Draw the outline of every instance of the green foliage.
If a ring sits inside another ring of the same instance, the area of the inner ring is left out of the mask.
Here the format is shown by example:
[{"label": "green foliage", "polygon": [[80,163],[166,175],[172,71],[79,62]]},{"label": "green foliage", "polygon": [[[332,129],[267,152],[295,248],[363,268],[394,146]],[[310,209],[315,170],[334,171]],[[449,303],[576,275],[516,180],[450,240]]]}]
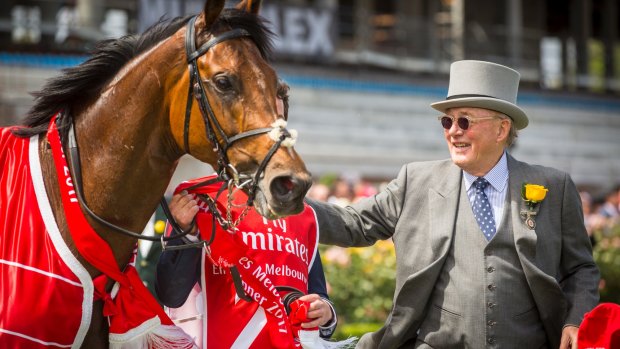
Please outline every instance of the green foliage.
[{"label": "green foliage", "polygon": [[323,184],[329,187],[330,187],[336,182],[340,175],[336,173],[329,173],[324,175],[319,179],[319,183]]},{"label": "green foliage", "polygon": [[600,286],[601,302],[607,302],[620,303],[620,223],[607,229],[596,233],[597,238],[597,242],[594,248],[594,257],[601,273],[601,281]]},{"label": "green foliage", "polygon": [[333,246],[321,246],[322,261],[326,276],[330,298],[334,303],[337,310],[339,321],[338,330],[338,338],[359,337],[364,333],[377,330],[386,319],[391,309],[395,283],[395,272],[396,260],[393,245],[391,241],[378,241],[374,246],[363,248],[352,248],[346,249]]},{"label": "green foliage", "polygon": [[348,324],[341,325],[339,324],[332,338],[336,340],[343,340],[347,339],[351,337],[355,337],[359,338],[366,333],[373,332],[378,330],[382,327],[383,323],[346,323]]}]

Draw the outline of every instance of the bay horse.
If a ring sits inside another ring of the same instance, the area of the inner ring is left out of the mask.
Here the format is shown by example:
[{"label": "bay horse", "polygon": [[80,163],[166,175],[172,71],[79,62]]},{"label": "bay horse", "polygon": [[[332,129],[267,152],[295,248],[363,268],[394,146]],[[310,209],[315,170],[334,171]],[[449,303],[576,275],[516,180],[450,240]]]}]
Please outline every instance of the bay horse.
[{"label": "bay horse", "polygon": [[[234,8],[224,9],[225,0],[207,0],[199,16],[160,21],[142,34],[104,41],[98,45],[90,58],[80,65],[63,70],[63,74],[50,80],[35,96],[35,103],[21,126],[12,128],[12,132],[20,137],[38,137],[38,151],[44,187],[60,234],[72,253],[93,279],[102,273],[78,253],[67,226],[68,216],[64,212],[54,160],[46,134],[51,118],[60,111],[57,125],[65,154],[69,152],[68,140],[72,126],[79,153],[80,170],[70,161],[71,174],[80,171],[83,195],[82,210],[88,209],[111,224],[132,231],[141,231],[166,190],[180,157],[187,154],[212,165],[222,176],[252,183],[242,188],[255,198],[253,203],[260,214],[271,219],[300,212],[311,178],[301,158],[291,146],[274,146],[290,135],[280,121],[285,117],[277,113],[277,98],[286,98],[284,86],[268,62],[272,35],[258,14],[261,1],[243,0]],[[87,221],[111,248],[116,262],[121,269],[131,260],[137,238],[119,234],[106,224],[85,213]],[[87,333],[71,347],[108,348],[108,324],[102,312],[102,302],[94,300]],[[39,323],[35,317],[31,326],[54,326],[54,323]],[[274,129],[285,135],[278,140],[269,131]]]}]

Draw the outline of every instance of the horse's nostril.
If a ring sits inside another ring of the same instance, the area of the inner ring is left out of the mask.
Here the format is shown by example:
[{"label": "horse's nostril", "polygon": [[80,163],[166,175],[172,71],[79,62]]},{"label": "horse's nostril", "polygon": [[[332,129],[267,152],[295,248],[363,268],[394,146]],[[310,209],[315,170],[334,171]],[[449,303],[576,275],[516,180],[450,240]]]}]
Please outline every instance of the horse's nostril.
[{"label": "horse's nostril", "polygon": [[295,182],[293,178],[289,176],[282,176],[275,178],[272,182],[271,187],[272,195],[280,201],[289,201],[295,188]]},{"label": "horse's nostril", "polygon": [[297,200],[305,195],[306,192],[309,187],[309,183],[303,179],[293,176],[280,176],[273,179],[270,185],[270,189],[274,199],[283,204],[286,203]]},{"label": "horse's nostril", "polygon": [[294,183],[289,176],[281,179],[281,183],[283,187],[284,188],[288,191],[292,191],[294,188]]}]

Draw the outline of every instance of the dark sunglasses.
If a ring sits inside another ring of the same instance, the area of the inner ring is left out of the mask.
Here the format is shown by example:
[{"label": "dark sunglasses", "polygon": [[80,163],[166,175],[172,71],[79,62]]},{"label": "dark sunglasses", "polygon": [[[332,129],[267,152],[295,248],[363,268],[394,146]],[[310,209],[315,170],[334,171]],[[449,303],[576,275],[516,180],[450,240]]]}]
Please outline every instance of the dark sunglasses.
[{"label": "dark sunglasses", "polygon": [[[481,121],[499,118],[499,116],[476,118],[475,119],[467,115],[463,115],[456,118],[458,127],[463,130],[467,130],[470,126],[475,124]],[[449,130],[452,126],[454,122],[455,117],[448,115],[443,115],[438,117],[438,119],[441,123],[444,129]]]}]

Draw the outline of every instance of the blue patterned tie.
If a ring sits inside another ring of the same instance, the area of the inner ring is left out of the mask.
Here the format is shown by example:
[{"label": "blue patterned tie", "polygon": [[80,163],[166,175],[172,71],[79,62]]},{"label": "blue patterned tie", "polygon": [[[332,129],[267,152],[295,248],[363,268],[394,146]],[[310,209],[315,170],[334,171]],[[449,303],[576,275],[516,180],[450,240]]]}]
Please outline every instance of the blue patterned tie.
[{"label": "blue patterned tie", "polygon": [[473,184],[476,191],[473,204],[473,212],[476,220],[485,237],[489,242],[496,233],[495,223],[492,210],[489,202],[487,196],[484,191],[489,184],[487,180],[481,177],[477,178]]}]

